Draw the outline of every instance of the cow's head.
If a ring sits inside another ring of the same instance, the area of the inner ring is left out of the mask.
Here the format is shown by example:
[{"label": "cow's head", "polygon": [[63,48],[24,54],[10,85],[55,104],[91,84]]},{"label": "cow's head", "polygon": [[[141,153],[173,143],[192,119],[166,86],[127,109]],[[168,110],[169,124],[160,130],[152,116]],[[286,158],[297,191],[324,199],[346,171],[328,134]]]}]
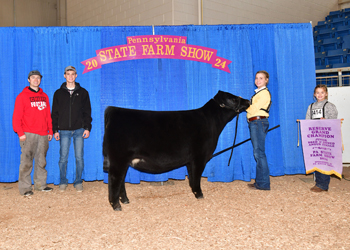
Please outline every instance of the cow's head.
[{"label": "cow's head", "polygon": [[215,96],[213,99],[220,105],[220,107],[234,110],[238,113],[240,113],[246,110],[250,105],[250,101],[237,96],[233,95],[232,94],[227,92],[219,91]]}]

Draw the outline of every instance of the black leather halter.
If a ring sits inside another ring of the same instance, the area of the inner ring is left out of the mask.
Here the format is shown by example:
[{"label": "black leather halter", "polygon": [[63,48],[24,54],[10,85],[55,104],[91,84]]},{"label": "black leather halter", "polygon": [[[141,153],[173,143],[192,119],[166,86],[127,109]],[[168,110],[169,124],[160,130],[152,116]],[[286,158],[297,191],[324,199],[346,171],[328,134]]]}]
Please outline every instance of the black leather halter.
[{"label": "black leather halter", "polygon": [[235,110],[238,114],[237,113],[237,117],[240,112],[239,107],[240,105],[241,99],[240,97],[237,105],[236,108],[229,106],[227,106],[227,105],[223,103],[218,101],[218,100],[215,99],[215,96],[213,99],[221,108],[225,108]]}]

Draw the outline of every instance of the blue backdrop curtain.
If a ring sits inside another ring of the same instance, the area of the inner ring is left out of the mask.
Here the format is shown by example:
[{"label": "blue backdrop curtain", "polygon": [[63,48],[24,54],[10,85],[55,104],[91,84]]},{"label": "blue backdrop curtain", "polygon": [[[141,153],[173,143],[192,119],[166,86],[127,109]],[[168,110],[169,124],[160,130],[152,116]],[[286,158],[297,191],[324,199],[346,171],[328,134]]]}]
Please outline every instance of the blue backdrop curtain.
[{"label": "blue backdrop curtain", "polygon": [[[270,113],[270,127],[281,125],[267,135],[266,148],[271,176],[305,173],[302,151],[297,146],[297,127],[296,120],[304,118],[307,107],[312,101],[312,94],[315,83],[315,73],[312,32],[311,24],[306,24],[269,24],[194,26],[154,26],[154,35],[174,35],[187,37],[187,43],[216,49],[218,56],[231,60],[230,73],[213,68],[208,64],[193,61],[168,59],[149,59],[126,61],[103,65],[101,69],[82,74],[84,67],[80,62],[95,56],[96,50],[106,47],[127,44],[126,36],[153,35],[153,30],[151,26],[103,27],[60,27],[0,28],[0,83],[3,90],[1,94],[0,123],[1,134],[0,139],[0,182],[13,182],[18,180],[20,153],[18,137],[12,130],[12,115],[16,96],[28,85],[27,76],[30,70],[38,69],[43,75],[41,87],[48,94],[51,104],[54,92],[65,80],[63,76],[65,66],[74,65],[78,72],[77,82],[89,91],[92,107],[93,124],[90,138],[85,141],[85,169],[83,175],[84,181],[107,180],[107,174],[102,171],[102,157],[103,121],[104,109],[109,105],[146,110],[187,110],[201,107],[220,90],[230,92],[248,99],[255,93],[254,77],[257,70],[267,70],[270,74],[269,88],[272,95],[272,105]],[[209,161],[203,174],[210,181],[218,181],[229,182],[235,180],[249,181],[255,177],[255,161],[253,157],[251,143],[249,142],[234,149],[230,166],[227,165],[230,152],[225,152]],[[181,168],[162,174],[148,174],[129,168],[126,178],[127,182],[138,183],[142,180],[149,181],[165,181],[170,178],[184,179],[187,173],[186,167]],[[59,184],[58,160],[59,156],[59,142],[52,140],[50,144],[47,159],[48,183]],[[232,146],[234,136],[235,120],[227,125],[220,137],[216,151]],[[244,112],[239,118],[236,144],[249,138],[249,132]],[[75,173],[74,151],[71,147],[67,174],[70,184],[74,181]]]}]

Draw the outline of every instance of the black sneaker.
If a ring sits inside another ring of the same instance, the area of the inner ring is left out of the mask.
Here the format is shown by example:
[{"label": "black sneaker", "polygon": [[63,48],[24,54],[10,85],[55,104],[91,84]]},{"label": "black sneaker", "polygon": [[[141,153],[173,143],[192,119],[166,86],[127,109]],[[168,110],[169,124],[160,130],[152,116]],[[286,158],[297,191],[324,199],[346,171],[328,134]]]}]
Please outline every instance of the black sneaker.
[{"label": "black sneaker", "polygon": [[45,188],[40,191],[46,192],[49,192],[53,190],[53,188],[47,187],[45,187]]},{"label": "black sneaker", "polygon": [[28,191],[24,193],[24,196],[29,196],[33,195],[33,192],[32,191]]}]

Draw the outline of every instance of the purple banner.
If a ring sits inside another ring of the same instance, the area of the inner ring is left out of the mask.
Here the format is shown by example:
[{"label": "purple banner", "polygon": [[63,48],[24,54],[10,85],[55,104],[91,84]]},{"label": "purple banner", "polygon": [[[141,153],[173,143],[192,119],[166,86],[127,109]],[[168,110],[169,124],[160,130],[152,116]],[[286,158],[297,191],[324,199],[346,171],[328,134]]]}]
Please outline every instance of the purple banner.
[{"label": "purple banner", "polygon": [[307,174],[317,171],[329,175],[333,174],[342,179],[342,150],[341,127],[341,119],[321,119],[319,120],[300,120],[303,152],[306,171]]}]

